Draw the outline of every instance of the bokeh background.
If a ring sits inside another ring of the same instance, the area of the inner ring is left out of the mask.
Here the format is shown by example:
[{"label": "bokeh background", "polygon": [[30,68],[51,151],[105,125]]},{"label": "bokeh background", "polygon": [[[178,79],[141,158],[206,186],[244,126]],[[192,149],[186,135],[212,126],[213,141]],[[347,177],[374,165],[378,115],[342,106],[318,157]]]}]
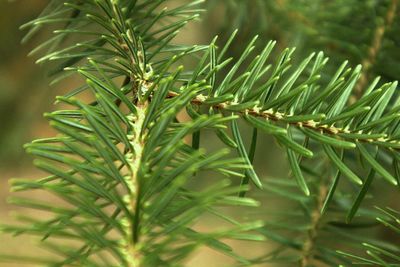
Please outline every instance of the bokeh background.
[{"label": "bokeh background", "polygon": [[[55,134],[42,116],[43,112],[55,110],[54,97],[77,86],[78,80],[70,79],[65,82],[49,85],[53,78],[49,76],[49,65],[35,65],[35,57],[29,57],[28,53],[47,36],[39,35],[26,44],[20,44],[24,34],[19,27],[37,16],[46,4],[48,0],[26,0],[12,1],[0,0],[0,179],[0,223],[12,222],[12,211],[16,209],[6,202],[9,195],[8,179],[13,177],[24,178],[40,177],[40,172],[33,168],[30,157],[24,153],[23,144],[35,138],[51,136]],[[359,10],[351,17],[352,21],[341,21],[342,24],[354,23],[354,28],[362,37],[346,39],[351,33],[344,34],[337,28],[329,28],[329,13],[311,18],[306,14],[313,14],[314,9],[319,8],[316,3],[324,3],[334,10],[328,3],[337,1],[293,1],[301,4],[301,10],[293,9],[290,0],[259,1],[255,0],[219,0],[214,0],[207,5],[209,13],[202,20],[191,24],[180,36],[177,42],[188,43],[208,43],[214,35],[220,33],[220,40],[226,39],[235,28],[240,27],[239,38],[230,53],[235,56],[255,33],[260,33],[261,44],[273,39],[278,40],[278,51],[288,46],[297,46],[299,59],[311,51],[322,49],[333,56],[330,65],[334,68],[345,59],[349,59],[352,65],[362,63],[364,58],[368,57],[370,45],[374,37],[374,29],[385,21],[385,12],[389,2],[382,5],[375,3],[378,1],[365,0],[370,4],[369,9]],[[288,168],[285,158],[273,141],[267,138],[259,138],[256,160],[255,164],[258,171],[264,176],[280,177],[288,174]],[[383,80],[400,79],[400,68],[392,52],[390,61],[386,60],[386,54],[378,55],[367,79],[379,74],[383,76]],[[23,253],[27,250],[34,253],[35,247],[26,239],[2,237],[0,239],[0,248],[13,253]],[[203,251],[190,261],[190,266],[220,266],[224,258],[209,251]],[[381,44],[388,51],[398,48],[398,40],[389,37]],[[398,198],[389,190],[381,202],[397,204]],[[256,252],[252,246],[240,248],[251,254]],[[349,5],[348,9],[336,11],[346,14],[354,11]],[[319,31],[318,23],[322,20],[328,25]],[[346,41],[340,42],[326,38],[334,36],[332,32],[338,35],[337,39]],[[244,135],[249,137],[252,132],[244,130]],[[24,266],[20,264],[13,265],[9,263],[3,265],[1,266]],[[245,1],[251,1],[255,5],[247,5]],[[384,230],[381,235],[389,235]],[[358,29],[361,22],[365,25]],[[271,16],[265,14],[270,12]]]},{"label": "bokeh background", "polygon": [[[31,158],[24,153],[23,144],[36,137],[50,135],[51,131],[42,116],[43,111],[51,109],[51,104],[55,94],[55,89],[48,86],[49,80],[46,74],[46,68],[35,65],[35,60],[26,56],[33,47],[35,43],[20,44],[24,33],[18,29],[24,23],[34,18],[46,4],[46,0],[22,1],[1,1],[0,3],[0,111],[0,217],[2,223],[13,221],[10,215],[12,207],[6,203],[9,195],[8,179],[15,177],[24,177],[31,178],[38,174],[31,164]],[[16,240],[3,236],[0,240],[0,248],[16,253],[29,250],[30,246],[21,245],[21,240]],[[11,266],[7,263],[0,266]]]}]

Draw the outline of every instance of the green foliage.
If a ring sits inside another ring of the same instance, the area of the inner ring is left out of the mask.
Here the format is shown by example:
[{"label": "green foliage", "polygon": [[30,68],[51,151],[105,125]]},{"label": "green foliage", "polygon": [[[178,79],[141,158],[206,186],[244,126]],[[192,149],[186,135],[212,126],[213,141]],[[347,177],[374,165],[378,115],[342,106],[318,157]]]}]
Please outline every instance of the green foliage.
[{"label": "green foliage", "polygon": [[[292,0],[265,1],[259,0],[248,2],[240,0],[228,0],[223,6],[226,13],[235,18],[232,22],[221,20],[222,33],[238,28],[246,30],[240,35],[241,41],[250,39],[252,35],[259,34],[266,41],[272,38],[279,41],[278,43],[282,46],[292,45],[297,47],[303,54],[322,49],[332,60],[335,66],[348,59],[352,64],[362,64],[364,68],[364,75],[368,76],[362,84],[367,86],[367,81],[375,76],[381,76],[385,82],[399,79],[395,70],[398,69],[400,63],[398,54],[394,52],[397,48],[399,40],[397,35],[400,25],[396,17],[398,10],[398,0],[368,0],[364,1],[350,0],[316,1]],[[209,0],[211,11],[220,1]],[[335,71],[331,67],[329,71]]]},{"label": "green foliage", "polygon": [[[345,252],[339,251],[339,253],[344,255],[352,260],[352,264],[362,265],[385,266],[400,266],[400,256],[399,258],[400,251],[398,247],[394,244],[382,244],[381,245],[379,241],[375,241],[375,243],[367,242],[369,243],[362,243],[362,245],[366,250],[367,257],[361,256],[352,255]],[[383,209],[377,208],[381,211],[382,215],[378,216],[376,220],[391,230],[396,234],[400,234],[400,227],[399,212],[390,208]]]},{"label": "green foliage", "polygon": [[[48,218],[21,216],[21,225],[3,225],[2,231],[16,234],[33,234],[42,238],[41,245],[59,256],[54,258],[9,256],[4,255],[2,259],[21,261],[49,266],[183,266],[189,255],[199,247],[206,246],[229,256],[242,266],[273,262],[298,263],[305,267],[318,261],[331,265],[352,263],[338,251],[340,245],[351,248],[362,242],[362,236],[352,236],[350,231],[375,225],[368,221],[376,212],[360,207],[376,182],[385,181],[385,185],[393,188],[399,185],[400,112],[397,82],[379,83],[379,78],[373,81],[358,100],[352,100],[351,95],[362,79],[361,66],[353,68],[346,61],[332,72],[326,69],[328,58],[321,52],[299,57],[291,47],[277,52],[272,41],[263,46],[254,38],[234,57],[229,57],[237,40],[237,30],[220,46],[214,38],[210,45],[180,45],[172,42],[182,27],[199,16],[202,1],[194,1],[165,10],[168,0],[98,0],[61,2],[53,0],[38,18],[21,27],[29,30],[24,42],[49,23],[55,35],[37,47],[31,54],[41,54],[38,62],[55,62],[52,73],[56,83],[75,73],[85,80],[85,84],[56,99],[64,108],[45,115],[59,135],[34,141],[26,146],[27,152],[38,158],[34,164],[50,176],[37,180],[12,180],[12,191],[41,190],[56,196],[60,202],[52,203],[17,197],[11,200],[14,204],[47,212]],[[286,154],[293,179],[263,179],[253,165],[259,135],[272,137]],[[226,208],[252,207],[253,213],[268,211],[254,198],[245,197],[252,193],[281,196],[293,206],[293,210],[283,211],[278,209],[269,213],[280,212],[276,218],[235,218]],[[245,257],[228,245],[227,239],[255,241],[269,240],[279,244],[278,249],[256,258]],[[217,137],[226,148],[206,153],[201,137],[206,131]],[[195,225],[207,216],[218,217],[223,228],[209,232],[199,230]],[[244,121],[254,130],[248,150],[239,122]],[[370,245],[375,263],[383,262],[376,253],[397,255]],[[342,236],[341,244],[333,243],[331,239],[316,239],[320,236]],[[208,186],[201,185],[196,177],[206,177]],[[184,111],[191,119],[181,119]],[[60,238],[74,243],[58,242]],[[187,141],[192,136],[192,147]]]}]

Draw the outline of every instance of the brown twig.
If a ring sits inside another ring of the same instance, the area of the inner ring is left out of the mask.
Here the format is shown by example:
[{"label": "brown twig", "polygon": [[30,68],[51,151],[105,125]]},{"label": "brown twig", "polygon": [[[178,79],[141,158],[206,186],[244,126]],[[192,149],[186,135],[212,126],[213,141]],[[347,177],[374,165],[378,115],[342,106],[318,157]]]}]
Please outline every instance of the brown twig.
[{"label": "brown twig", "polygon": [[377,27],[374,33],[373,39],[368,51],[368,56],[362,61],[362,65],[364,70],[355,88],[353,101],[360,98],[368,83],[370,73],[371,69],[375,63],[378,55],[381,48],[383,39],[386,31],[390,28],[394,21],[395,16],[397,11],[398,0],[392,0],[390,6],[389,6],[386,14],[384,23]]},{"label": "brown twig", "polygon": [[318,234],[318,230],[319,230],[322,217],[321,210],[325,201],[328,191],[327,186],[321,181],[317,198],[317,202],[315,208],[312,212],[311,217],[311,226],[304,244],[302,250],[302,256],[300,262],[300,267],[307,267],[311,264],[313,257],[313,252]]},{"label": "brown twig", "polygon": [[[278,123],[285,123],[285,124],[300,128],[307,128],[314,131],[338,137],[338,135],[342,139],[347,139],[339,134],[347,134],[352,133],[351,131],[331,125],[327,125],[313,120],[309,120],[299,121],[294,122],[288,121],[292,116],[282,113],[271,110],[262,110],[255,108],[251,108],[249,109],[245,109],[241,111],[236,111],[237,114],[246,115],[251,115],[255,117],[260,117]],[[191,100],[191,103],[195,105],[207,105],[206,100],[208,98],[202,95],[198,95]],[[357,141],[370,143],[373,142],[393,142],[386,138],[381,137],[377,138],[372,137],[368,139],[357,139]],[[226,102],[216,104],[210,106],[216,109],[229,111],[229,107],[232,103]],[[172,98],[180,96],[178,93],[170,91],[167,96],[167,98]]]}]

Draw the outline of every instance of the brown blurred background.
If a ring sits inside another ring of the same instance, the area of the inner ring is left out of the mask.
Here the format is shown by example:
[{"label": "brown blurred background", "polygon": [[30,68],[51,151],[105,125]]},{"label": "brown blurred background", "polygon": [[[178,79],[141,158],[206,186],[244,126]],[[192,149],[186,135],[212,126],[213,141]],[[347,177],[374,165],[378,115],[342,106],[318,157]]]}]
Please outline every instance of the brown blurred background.
[{"label": "brown blurred background", "polygon": [[[35,137],[49,135],[51,130],[48,125],[42,117],[43,112],[51,108],[51,103],[55,93],[54,88],[49,88],[45,69],[34,64],[34,59],[26,56],[34,46],[34,42],[21,46],[21,40],[24,34],[19,30],[19,26],[35,17],[45,5],[47,1],[43,0],[25,1],[9,1],[1,0],[0,5],[0,111],[0,208],[0,223],[11,221],[9,214],[12,207],[6,204],[6,200],[9,193],[8,179],[12,177],[35,177],[37,172],[32,166],[30,157],[24,153],[23,144],[31,140]],[[0,248],[15,253],[25,250],[30,246],[21,246],[20,240],[2,236],[0,243]],[[8,264],[0,266],[13,266]]]}]

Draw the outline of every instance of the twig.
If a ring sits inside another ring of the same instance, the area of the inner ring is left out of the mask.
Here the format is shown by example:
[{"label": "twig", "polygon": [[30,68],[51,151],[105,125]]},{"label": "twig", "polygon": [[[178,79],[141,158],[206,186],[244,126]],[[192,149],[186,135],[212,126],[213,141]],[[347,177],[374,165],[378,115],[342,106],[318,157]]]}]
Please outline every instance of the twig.
[{"label": "twig", "polygon": [[311,216],[311,227],[308,232],[307,237],[303,246],[302,251],[302,256],[300,262],[300,267],[305,267],[309,266],[313,258],[313,252],[318,234],[318,231],[320,227],[320,223],[322,218],[321,210],[325,201],[328,191],[327,186],[321,181],[317,198],[317,204],[313,210]]},{"label": "twig", "polygon": [[392,0],[386,14],[384,23],[378,26],[375,31],[371,45],[368,51],[368,56],[362,61],[363,71],[358,83],[355,88],[354,93],[354,100],[360,98],[368,82],[371,69],[375,63],[378,55],[381,48],[383,39],[386,31],[390,28],[393,23],[397,10],[398,0]]},{"label": "twig", "polygon": [[[251,116],[264,118],[270,121],[273,121],[279,123],[284,123],[299,128],[307,128],[315,131],[319,133],[323,133],[338,137],[344,140],[349,139],[354,141],[354,139],[361,142],[365,142],[369,143],[378,142],[380,143],[385,142],[389,142],[393,144],[393,146],[398,144],[393,141],[389,138],[377,137],[372,136],[367,139],[347,138],[339,135],[342,134],[356,133],[346,129],[328,125],[312,120],[308,120],[292,122],[288,121],[292,116],[282,113],[271,110],[260,110],[256,108],[251,108],[249,109],[245,109],[242,111],[236,111],[236,113],[244,115],[246,114]],[[191,103],[195,105],[207,105],[206,100],[208,99],[203,95],[198,95],[191,100]],[[221,110],[228,110],[229,102],[225,102],[213,105],[209,105],[213,108]],[[171,91],[167,96],[167,98],[173,98],[179,96],[179,94]],[[393,150],[398,148],[392,147]]]}]

